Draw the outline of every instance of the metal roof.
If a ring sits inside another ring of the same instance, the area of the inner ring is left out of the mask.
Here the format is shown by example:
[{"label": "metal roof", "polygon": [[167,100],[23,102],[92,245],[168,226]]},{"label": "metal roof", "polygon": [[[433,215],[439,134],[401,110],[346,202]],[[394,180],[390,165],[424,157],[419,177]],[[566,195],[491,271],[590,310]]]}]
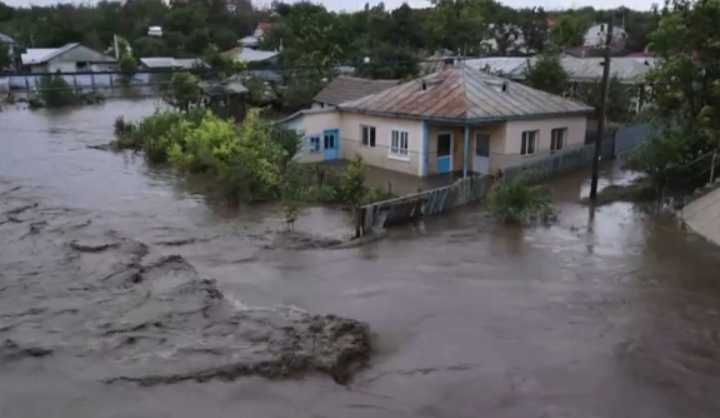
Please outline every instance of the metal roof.
[{"label": "metal roof", "polygon": [[334,105],[361,98],[368,95],[376,93],[400,84],[400,80],[375,80],[353,77],[344,75],[340,75],[328,83],[313,99],[316,102]]},{"label": "metal roof", "polygon": [[201,90],[206,94],[210,96],[219,96],[229,94],[240,94],[247,93],[248,89],[239,81],[218,82],[216,81],[201,81],[198,85]]},{"label": "metal roof", "polygon": [[[58,48],[31,48],[21,55],[21,60],[23,65],[30,65],[41,64],[49,61],[77,47],[82,45],[78,43],[70,43]],[[116,60],[109,56],[105,56],[108,62],[113,62]]]},{"label": "metal roof", "polygon": [[482,71],[488,71],[505,75],[511,76],[519,72],[522,73],[526,69],[528,57],[486,57],[482,58],[469,59],[465,61],[466,65],[474,69]]},{"label": "metal roof", "polygon": [[270,51],[258,50],[246,48],[242,48],[242,50],[238,52],[238,57],[241,61],[246,62],[256,62],[268,60],[273,58],[279,55],[279,52],[275,51]]},{"label": "metal roof", "polygon": [[0,33],[0,42],[7,44],[14,44],[15,42],[13,38],[9,36],[2,33]]},{"label": "metal roof", "polygon": [[[614,76],[624,82],[633,82],[647,73],[654,65],[654,59],[650,58],[622,57],[614,57],[611,59],[610,72],[611,76]],[[567,56],[562,59],[563,66],[570,76],[571,80],[596,80],[602,78],[602,66],[603,58],[599,57],[579,58]]]},{"label": "metal roof", "polygon": [[[506,77],[517,80],[523,80],[529,62],[534,62],[538,57],[488,57],[466,60],[465,64],[477,70],[498,73]],[[611,75],[618,77],[622,82],[632,83],[647,73],[654,66],[654,58],[622,57],[612,57],[611,62]],[[602,57],[593,57],[581,58],[570,56],[564,56],[560,61],[572,80],[580,81],[599,80],[602,76]]]},{"label": "metal roof", "polygon": [[558,96],[476,70],[467,66],[455,67],[352,101],[341,104],[337,108],[347,111],[397,117],[464,123],[473,123],[565,115],[591,113],[595,109],[579,102]]},{"label": "metal roof", "polygon": [[139,59],[142,64],[148,68],[152,69],[161,68],[181,68],[190,69],[197,65],[205,65],[202,60],[196,58],[182,59],[178,59],[171,57],[147,57]]}]

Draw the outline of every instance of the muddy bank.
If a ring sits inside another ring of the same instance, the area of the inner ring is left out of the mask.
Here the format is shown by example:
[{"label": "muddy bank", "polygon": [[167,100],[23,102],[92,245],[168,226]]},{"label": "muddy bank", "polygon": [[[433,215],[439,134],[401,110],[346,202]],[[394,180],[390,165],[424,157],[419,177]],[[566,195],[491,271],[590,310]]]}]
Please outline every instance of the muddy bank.
[{"label": "muddy bank", "polygon": [[0,282],[0,342],[0,363],[31,361],[52,357],[85,377],[109,383],[129,381],[144,385],[166,384],[187,381],[229,380],[252,375],[275,379],[300,377],[309,373],[324,373],[339,383],[345,383],[368,362],[372,352],[368,325],[357,321],[333,315],[317,315],[286,306],[263,308],[246,306],[234,296],[227,296],[211,277],[203,277],[184,256],[167,252],[185,245],[212,239],[182,237],[150,242],[134,239],[111,229],[101,230],[92,223],[92,214],[68,208],[55,208],[24,200],[18,187],[5,188],[0,194],[0,234],[3,251],[0,258],[6,272]]}]

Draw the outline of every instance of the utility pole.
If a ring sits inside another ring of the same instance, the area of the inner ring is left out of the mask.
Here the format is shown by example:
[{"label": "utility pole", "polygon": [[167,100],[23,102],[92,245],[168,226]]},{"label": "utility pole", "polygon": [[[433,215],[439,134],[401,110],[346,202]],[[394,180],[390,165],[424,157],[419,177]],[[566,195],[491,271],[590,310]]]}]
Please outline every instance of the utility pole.
[{"label": "utility pole", "polygon": [[589,198],[592,203],[596,202],[599,172],[599,162],[601,154],[601,146],[605,128],[607,100],[610,74],[611,52],[611,48],[613,40],[614,22],[614,11],[607,26],[607,31],[604,49],[603,71],[601,85],[600,107],[598,110],[598,118],[597,133],[595,142],[594,157],[592,167],[592,173],[591,188]]}]

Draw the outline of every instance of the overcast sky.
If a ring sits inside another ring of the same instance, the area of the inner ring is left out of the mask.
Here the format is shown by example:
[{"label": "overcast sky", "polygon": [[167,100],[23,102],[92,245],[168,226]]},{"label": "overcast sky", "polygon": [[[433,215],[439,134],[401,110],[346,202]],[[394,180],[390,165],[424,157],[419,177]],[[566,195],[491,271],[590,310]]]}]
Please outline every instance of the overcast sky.
[{"label": "overcast sky", "polygon": [[[597,6],[602,3],[602,8],[612,8],[624,5],[631,8],[639,10],[649,10],[653,2],[660,2],[657,0],[635,0],[631,1],[613,0],[605,0],[601,2],[589,0],[503,0],[502,3],[515,7],[524,7],[541,6],[547,9],[564,9],[588,6]],[[352,11],[362,9],[368,0],[320,0],[316,2],[323,3],[329,9],[337,11],[342,10]],[[15,6],[26,6],[31,4],[40,5],[46,5],[60,2],[56,0],[0,0],[8,4]],[[430,1],[424,0],[406,0],[413,7],[424,7],[428,5]],[[404,0],[385,0],[386,7],[390,9],[400,6]],[[270,3],[270,0],[259,0],[252,3]],[[368,2],[372,5],[379,3],[377,0],[372,0]],[[75,1],[62,1],[65,2],[77,2]]]}]

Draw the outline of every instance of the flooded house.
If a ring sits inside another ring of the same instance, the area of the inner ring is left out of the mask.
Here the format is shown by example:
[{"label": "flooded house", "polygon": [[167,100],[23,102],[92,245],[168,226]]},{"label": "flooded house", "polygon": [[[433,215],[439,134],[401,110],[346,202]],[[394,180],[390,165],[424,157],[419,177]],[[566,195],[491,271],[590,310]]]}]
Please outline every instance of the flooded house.
[{"label": "flooded house", "polygon": [[588,116],[594,112],[593,108],[575,101],[532,88],[523,84],[482,72],[465,65],[450,67],[436,73],[389,87],[362,97],[298,112],[281,122],[305,136],[305,148],[301,159],[307,161],[348,160],[359,154],[368,165],[420,177],[454,173],[492,174],[507,167],[525,164],[555,154],[584,147]]}]

